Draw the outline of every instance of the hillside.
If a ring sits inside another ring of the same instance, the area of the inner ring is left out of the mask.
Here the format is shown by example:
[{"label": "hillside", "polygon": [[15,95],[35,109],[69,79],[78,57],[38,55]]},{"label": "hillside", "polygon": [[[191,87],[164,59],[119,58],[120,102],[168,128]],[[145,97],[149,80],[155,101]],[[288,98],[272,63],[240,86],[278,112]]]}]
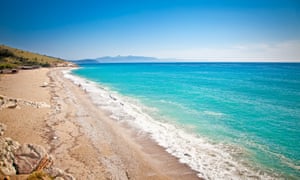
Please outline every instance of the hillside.
[{"label": "hillside", "polygon": [[4,45],[0,45],[0,69],[9,69],[16,68],[24,66],[37,66],[46,67],[65,66],[69,66],[69,63],[61,59],[35,53],[33,53],[26,51],[10,47]]}]

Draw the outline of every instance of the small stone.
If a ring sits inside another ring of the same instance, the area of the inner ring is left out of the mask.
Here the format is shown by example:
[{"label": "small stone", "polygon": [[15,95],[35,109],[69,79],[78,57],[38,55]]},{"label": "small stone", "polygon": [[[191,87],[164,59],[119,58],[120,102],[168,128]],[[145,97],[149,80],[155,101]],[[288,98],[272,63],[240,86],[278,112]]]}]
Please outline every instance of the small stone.
[{"label": "small stone", "polygon": [[4,104],[4,100],[3,97],[0,96],[0,107]]},{"label": "small stone", "polygon": [[7,108],[12,108],[10,109],[16,108],[18,104],[16,103],[18,102],[13,101],[9,101],[6,105]]},{"label": "small stone", "polygon": [[4,132],[6,129],[7,128],[5,124],[1,123],[0,124],[0,136],[3,136],[4,134]]},{"label": "small stone", "polygon": [[47,81],[46,83],[45,81],[42,86],[41,84],[41,87],[47,87],[48,85]]},{"label": "small stone", "polygon": [[187,153],[184,153],[184,156],[191,157],[191,155]]}]

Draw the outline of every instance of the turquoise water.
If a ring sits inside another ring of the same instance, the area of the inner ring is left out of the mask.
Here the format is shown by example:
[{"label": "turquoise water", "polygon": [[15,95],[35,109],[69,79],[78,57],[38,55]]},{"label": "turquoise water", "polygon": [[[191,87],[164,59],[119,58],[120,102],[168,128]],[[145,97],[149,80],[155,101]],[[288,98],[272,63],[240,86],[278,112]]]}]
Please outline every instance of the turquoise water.
[{"label": "turquoise water", "polygon": [[300,178],[300,64],[270,63],[152,63],[154,64],[102,64],[82,65],[82,68],[73,71],[73,73],[98,83],[124,96],[136,99],[143,105],[150,108],[145,112],[155,120],[166,123],[173,124],[189,133],[205,138],[213,144],[219,144],[240,150],[234,151],[224,148],[224,152],[228,150],[236,162],[241,162],[255,171],[267,173],[272,176],[293,179]]}]

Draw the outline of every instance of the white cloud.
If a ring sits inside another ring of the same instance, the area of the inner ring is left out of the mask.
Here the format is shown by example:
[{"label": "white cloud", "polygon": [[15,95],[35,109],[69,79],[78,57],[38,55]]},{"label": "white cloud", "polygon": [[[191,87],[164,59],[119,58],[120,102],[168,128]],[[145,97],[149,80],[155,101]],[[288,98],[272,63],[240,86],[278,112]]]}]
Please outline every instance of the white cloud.
[{"label": "white cloud", "polygon": [[226,48],[198,48],[182,50],[162,50],[156,54],[160,57],[175,57],[180,59],[199,60],[197,59],[204,60],[227,61],[265,61],[300,62],[300,40],[294,40],[292,41],[287,41],[276,43],[268,43],[246,44],[242,44]]}]

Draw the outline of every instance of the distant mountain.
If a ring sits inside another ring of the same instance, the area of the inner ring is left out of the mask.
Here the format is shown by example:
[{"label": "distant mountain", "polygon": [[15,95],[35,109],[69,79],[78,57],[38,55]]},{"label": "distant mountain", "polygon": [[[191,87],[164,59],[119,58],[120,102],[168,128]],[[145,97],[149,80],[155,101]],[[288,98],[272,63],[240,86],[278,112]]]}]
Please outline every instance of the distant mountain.
[{"label": "distant mountain", "polygon": [[112,62],[110,63],[115,62],[121,63],[119,62],[128,62],[126,63],[134,62],[154,62],[158,61],[158,59],[153,57],[136,56],[119,56],[113,57],[108,56],[104,57],[98,58],[96,60],[103,63]]},{"label": "distant mountain", "polygon": [[87,64],[104,63],[132,63],[143,62],[141,63],[150,62],[157,62],[160,60],[158,59],[153,57],[135,56],[115,56],[117,57],[105,56],[107,57],[102,57],[94,59],[90,59],[74,60],[70,61],[72,62],[80,65],[81,64]]},{"label": "distant mountain", "polygon": [[95,64],[99,63],[97,60],[93,59],[82,59],[80,60],[68,60],[71,62],[79,65],[82,64]]}]

